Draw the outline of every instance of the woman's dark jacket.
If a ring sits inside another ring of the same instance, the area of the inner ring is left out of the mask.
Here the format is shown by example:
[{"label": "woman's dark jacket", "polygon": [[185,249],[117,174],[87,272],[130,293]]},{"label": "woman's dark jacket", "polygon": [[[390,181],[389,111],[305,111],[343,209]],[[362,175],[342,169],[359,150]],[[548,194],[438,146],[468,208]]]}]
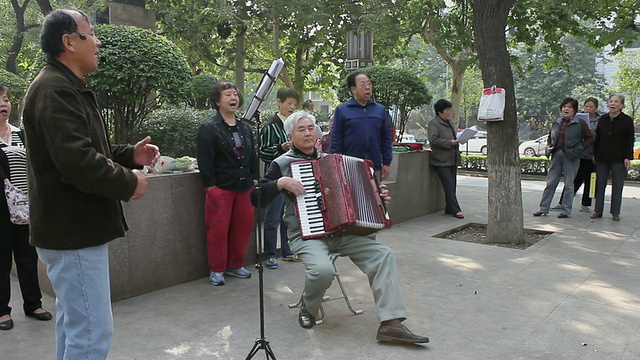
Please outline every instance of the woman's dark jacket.
[{"label": "woman's dark jacket", "polygon": [[223,189],[235,191],[245,191],[251,188],[259,178],[258,163],[254,141],[254,137],[251,126],[241,119],[237,119],[237,130],[242,142],[242,151],[238,153],[231,128],[218,112],[213,118],[201,125],[197,135],[197,154],[198,166],[204,187],[216,186]]},{"label": "woman's dark jacket", "polygon": [[599,118],[594,143],[594,157],[597,162],[614,163],[621,163],[626,159],[633,160],[633,150],[635,138],[633,118],[621,112],[618,116],[612,119],[609,113],[603,115]]}]

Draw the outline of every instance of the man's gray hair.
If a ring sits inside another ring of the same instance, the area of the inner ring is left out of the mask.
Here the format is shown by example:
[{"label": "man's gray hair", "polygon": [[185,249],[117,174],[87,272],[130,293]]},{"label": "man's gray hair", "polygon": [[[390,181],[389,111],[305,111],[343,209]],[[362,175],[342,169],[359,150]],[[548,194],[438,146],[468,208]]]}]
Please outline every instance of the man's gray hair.
[{"label": "man's gray hair", "polygon": [[611,100],[612,97],[616,96],[620,98],[621,104],[625,105],[625,96],[619,93],[612,93],[614,94],[610,94],[608,100]]},{"label": "man's gray hair", "polygon": [[316,124],[316,120],[313,115],[305,111],[297,111],[292,114],[285,120],[284,125],[284,129],[287,135],[292,135],[295,127],[296,127],[298,122],[303,119],[307,119],[311,120],[314,125]]}]

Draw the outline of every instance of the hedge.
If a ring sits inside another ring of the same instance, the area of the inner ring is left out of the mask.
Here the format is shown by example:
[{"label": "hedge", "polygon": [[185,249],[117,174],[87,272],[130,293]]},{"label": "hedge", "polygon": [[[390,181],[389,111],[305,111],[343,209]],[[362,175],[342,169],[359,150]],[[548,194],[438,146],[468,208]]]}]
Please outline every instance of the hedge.
[{"label": "hedge", "polygon": [[[543,157],[520,157],[520,163],[522,174],[541,175],[546,175],[550,164],[550,159]],[[462,165],[460,168],[464,170],[486,172],[487,170],[486,156],[482,155],[468,155],[462,154]],[[627,180],[640,181],[640,162],[632,162],[632,168],[628,171]]]},{"label": "hedge", "polygon": [[152,142],[158,146],[162,155],[170,156],[175,158],[185,156],[196,157],[196,135],[200,125],[213,116],[214,110],[198,110],[186,107],[175,107],[173,108],[163,108],[155,110],[141,127],[141,134],[144,136],[148,135],[152,137]]}]

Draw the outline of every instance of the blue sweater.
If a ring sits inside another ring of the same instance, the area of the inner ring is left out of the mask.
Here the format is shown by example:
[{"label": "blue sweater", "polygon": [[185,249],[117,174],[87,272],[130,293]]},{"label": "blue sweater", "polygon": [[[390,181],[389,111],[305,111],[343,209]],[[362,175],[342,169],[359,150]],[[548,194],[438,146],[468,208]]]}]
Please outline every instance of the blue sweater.
[{"label": "blue sweater", "polygon": [[361,105],[352,97],[350,100],[337,106],[334,116],[334,120],[331,132],[330,151],[331,153],[348,155],[371,160],[376,170],[380,170],[383,165],[390,165],[392,160],[391,133],[390,123],[387,119],[387,113],[384,106],[370,99],[365,106]]}]

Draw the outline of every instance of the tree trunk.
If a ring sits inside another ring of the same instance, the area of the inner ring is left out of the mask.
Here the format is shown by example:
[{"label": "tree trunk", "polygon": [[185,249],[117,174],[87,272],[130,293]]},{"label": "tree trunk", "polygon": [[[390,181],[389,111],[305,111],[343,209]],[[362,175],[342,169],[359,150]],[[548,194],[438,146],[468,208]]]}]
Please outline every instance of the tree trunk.
[{"label": "tree trunk", "polygon": [[518,152],[518,128],[516,114],[513,76],[506,44],[505,34],[508,15],[516,0],[474,0],[474,35],[479,63],[485,87],[497,86],[506,89],[505,121],[488,123],[488,218],[487,239],[491,242],[520,244],[524,242],[523,215],[520,166]]},{"label": "tree trunk", "polygon": [[452,71],[452,78],[451,99],[452,107],[451,116],[454,126],[460,127],[460,113],[462,96],[463,80],[464,74],[466,69],[467,68],[454,61],[450,63],[450,67]]},{"label": "tree trunk", "polygon": [[[274,54],[276,57],[276,59],[283,58],[282,49],[281,51],[279,41],[280,29],[280,25],[279,20],[275,15],[272,20],[273,22],[273,35],[272,46]],[[286,87],[294,88],[293,82],[287,68],[286,62],[283,67],[282,74],[282,78],[284,82]]]},{"label": "tree trunk", "polygon": [[300,101],[303,101],[305,96],[304,93],[304,86],[303,65],[304,46],[301,42],[297,47],[295,55],[296,61],[294,65],[294,75],[293,82],[294,88],[300,97]]},{"label": "tree trunk", "polygon": [[36,0],[36,1],[40,8],[42,14],[46,16],[49,13],[53,11],[53,8],[49,0]]},{"label": "tree trunk", "polygon": [[27,28],[25,25],[24,18],[25,10],[31,0],[25,0],[22,6],[19,5],[17,0],[10,0],[14,11],[16,22],[16,31],[13,37],[13,41],[8,53],[5,68],[9,73],[18,74],[17,60],[23,44],[24,38]]},{"label": "tree trunk", "polygon": [[[242,27],[236,37],[235,67],[235,84],[237,88],[239,93],[244,97],[246,95],[244,91],[245,76],[244,72],[245,60],[245,39],[246,27]],[[245,97],[245,106],[249,104],[246,104],[247,99]]]}]

